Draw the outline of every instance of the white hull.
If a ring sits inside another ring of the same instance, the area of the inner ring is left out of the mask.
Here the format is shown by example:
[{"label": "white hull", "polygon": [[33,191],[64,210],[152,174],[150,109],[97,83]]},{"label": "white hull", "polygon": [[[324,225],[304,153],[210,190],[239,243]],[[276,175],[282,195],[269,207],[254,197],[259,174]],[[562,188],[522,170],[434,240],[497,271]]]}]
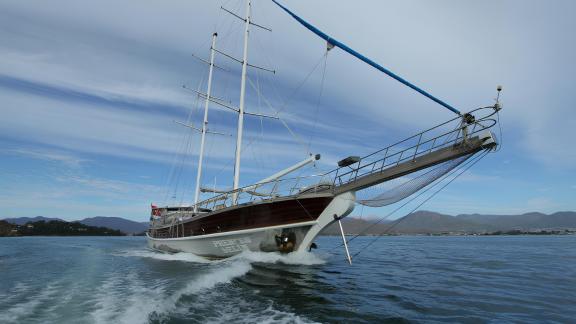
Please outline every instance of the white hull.
[{"label": "white hull", "polygon": [[354,193],[348,192],[335,197],[316,220],[292,224],[251,229],[204,235],[173,238],[154,238],[147,236],[148,248],[169,252],[186,252],[205,257],[218,258],[230,257],[245,250],[268,252],[275,252],[280,251],[276,241],[276,236],[289,232],[295,234],[295,243],[294,252],[307,251],[318,234],[334,221],[334,215],[341,217],[346,216],[354,209]]}]

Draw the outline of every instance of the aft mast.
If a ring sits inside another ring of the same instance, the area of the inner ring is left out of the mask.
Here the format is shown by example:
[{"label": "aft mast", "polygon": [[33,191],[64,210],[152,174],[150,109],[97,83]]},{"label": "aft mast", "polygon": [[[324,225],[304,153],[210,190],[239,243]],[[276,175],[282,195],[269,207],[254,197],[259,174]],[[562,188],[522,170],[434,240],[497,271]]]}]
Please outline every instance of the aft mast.
[{"label": "aft mast", "polygon": [[199,157],[195,192],[194,205],[194,212],[197,213],[197,206],[199,198],[203,159],[204,149],[208,123],[208,111],[211,93],[212,77],[214,65],[215,44],[216,44],[217,33],[213,33],[212,42],[210,52],[210,56],[209,71],[207,89],[204,111],[204,115],[203,122],[201,130],[201,141]]},{"label": "aft mast", "polygon": [[[239,183],[241,152],[242,139],[243,127],[244,113],[245,91],[246,75],[247,67],[248,43],[250,19],[250,14],[251,4],[250,0],[247,0],[246,5],[246,12],[244,21],[245,23],[244,40],[241,81],[240,97],[238,122],[237,133],[237,137],[234,172],[233,190],[237,190],[239,187]],[[238,193],[234,191],[233,198],[233,203],[236,205]]]}]

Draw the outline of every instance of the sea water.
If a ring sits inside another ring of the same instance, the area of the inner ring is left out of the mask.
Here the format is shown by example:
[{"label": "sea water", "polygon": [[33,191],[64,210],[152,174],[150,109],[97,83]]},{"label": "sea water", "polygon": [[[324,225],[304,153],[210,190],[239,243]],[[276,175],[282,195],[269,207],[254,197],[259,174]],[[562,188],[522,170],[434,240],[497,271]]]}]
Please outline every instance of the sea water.
[{"label": "sea water", "polygon": [[355,256],[352,265],[347,265],[339,237],[320,237],[317,241],[319,248],[312,253],[300,255],[246,252],[229,259],[212,261],[188,254],[164,254],[146,250],[144,237],[40,237],[0,238],[0,323],[277,323],[342,322],[365,323],[400,322],[576,322],[576,236],[562,236],[491,236],[435,237],[413,236],[382,237],[366,248],[374,237],[361,237],[351,242],[352,254],[361,253]]}]

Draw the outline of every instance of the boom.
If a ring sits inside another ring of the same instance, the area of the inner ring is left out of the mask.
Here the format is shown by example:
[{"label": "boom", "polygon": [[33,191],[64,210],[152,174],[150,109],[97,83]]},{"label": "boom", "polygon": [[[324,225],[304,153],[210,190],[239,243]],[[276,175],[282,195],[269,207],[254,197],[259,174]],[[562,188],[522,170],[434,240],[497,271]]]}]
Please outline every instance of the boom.
[{"label": "boom", "polygon": [[339,41],[326,34],[317,28],[301,18],[279,3],[275,0],[271,0],[277,5],[305,27],[323,39],[327,41],[329,45],[341,48],[341,49],[389,76],[414,90],[435,102],[455,113],[461,115],[460,111],[443,101],[433,96],[429,93],[409,82],[403,78],[356,51]]}]

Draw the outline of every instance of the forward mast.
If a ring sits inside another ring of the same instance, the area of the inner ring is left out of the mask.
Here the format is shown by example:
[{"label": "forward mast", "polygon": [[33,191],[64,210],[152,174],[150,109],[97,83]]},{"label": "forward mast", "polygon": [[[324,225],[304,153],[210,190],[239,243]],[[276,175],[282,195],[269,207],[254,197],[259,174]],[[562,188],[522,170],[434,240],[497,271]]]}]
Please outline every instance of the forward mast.
[{"label": "forward mast", "polygon": [[201,141],[199,157],[197,175],[195,191],[194,204],[194,212],[197,213],[197,207],[199,199],[200,187],[202,172],[203,156],[204,152],[205,140],[207,130],[208,122],[208,111],[211,93],[212,77],[214,65],[215,46],[216,44],[217,33],[213,33],[212,40],[210,52],[209,73],[208,78],[207,90],[205,102],[204,113],[203,121],[201,131]]},{"label": "forward mast", "polygon": [[243,130],[245,96],[246,74],[247,67],[248,45],[250,18],[251,2],[248,0],[246,2],[246,11],[244,20],[245,24],[243,52],[242,67],[241,82],[240,97],[237,133],[237,139],[235,157],[233,188],[234,192],[232,203],[236,204],[238,195],[237,190],[239,187],[240,165],[241,159],[241,150]]}]

